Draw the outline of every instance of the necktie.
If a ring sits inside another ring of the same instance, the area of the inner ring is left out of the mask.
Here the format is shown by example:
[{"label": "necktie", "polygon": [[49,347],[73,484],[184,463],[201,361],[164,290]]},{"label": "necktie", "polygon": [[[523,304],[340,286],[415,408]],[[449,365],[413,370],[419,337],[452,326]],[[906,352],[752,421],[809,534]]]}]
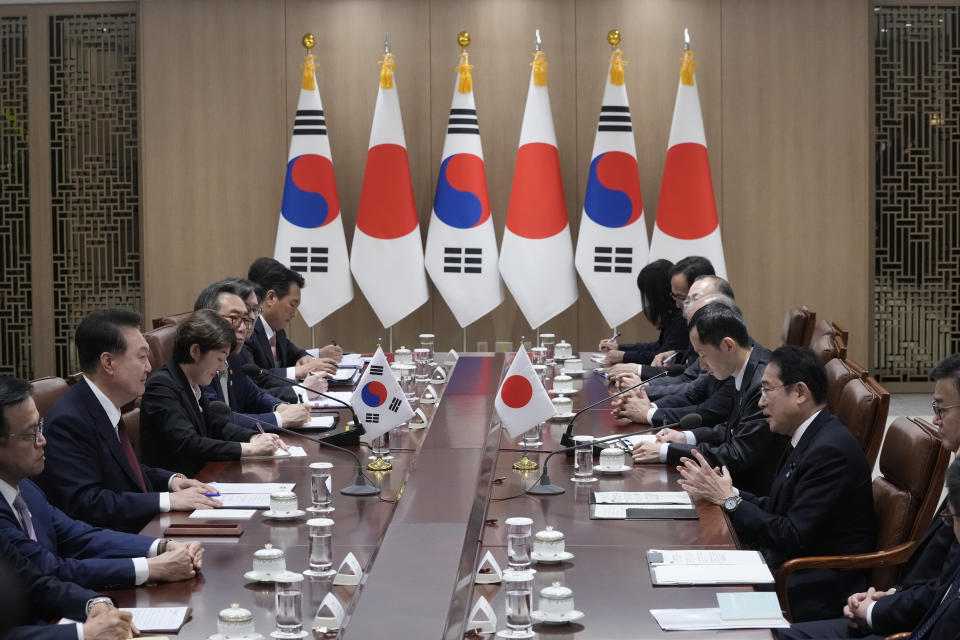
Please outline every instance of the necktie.
[{"label": "necktie", "polygon": [[271,349],[275,366],[278,366],[277,361],[277,349],[276,334],[272,334],[269,339],[269,342]]},{"label": "necktie", "polygon": [[26,503],[20,494],[18,493],[13,503],[14,508],[16,509],[22,521],[23,527],[29,538],[33,541],[37,540],[36,534],[33,526],[31,514]]},{"label": "necktie", "polygon": [[141,468],[138,460],[126,432],[126,426],[121,418],[117,426],[117,430],[121,446],[124,452],[125,456],[141,489],[145,494],[147,491]]},{"label": "necktie", "polygon": [[226,369],[220,373],[219,378],[219,382],[223,397],[223,401],[228,404],[230,404],[230,400],[228,390],[228,372]]},{"label": "necktie", "polygon": [[928,614],[914,633],[910,637],[911,640],[921,640],[925,637],[947,608],[957,600],[958,596],[958,577],[960,577],[960,572],[954,573],[954,578],[940,602],[939,605]]}]

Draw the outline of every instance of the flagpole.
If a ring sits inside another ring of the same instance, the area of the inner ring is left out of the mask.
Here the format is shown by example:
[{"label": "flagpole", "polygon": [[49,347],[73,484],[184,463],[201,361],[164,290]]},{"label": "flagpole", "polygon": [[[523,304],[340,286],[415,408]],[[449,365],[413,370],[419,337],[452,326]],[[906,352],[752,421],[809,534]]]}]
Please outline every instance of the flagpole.
[{"label": "flagpole", "polygon": [[467,332],[466,327],[462,327],[462,352],[466,352],[467,350]]},{"label": "flagpole", "polygon": [[393,328],[392,326],[388,328],[388,340],[389,352],[393,353]]}]

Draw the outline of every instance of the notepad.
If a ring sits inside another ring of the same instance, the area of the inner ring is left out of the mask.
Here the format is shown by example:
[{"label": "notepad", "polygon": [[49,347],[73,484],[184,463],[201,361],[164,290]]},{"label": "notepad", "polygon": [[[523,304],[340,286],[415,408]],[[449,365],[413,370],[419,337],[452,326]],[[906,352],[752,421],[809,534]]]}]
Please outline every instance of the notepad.
[{"label": "notepad", "polygon": [[[133,623],[141,632],[156,633],[177,633],[190,616],[191,607],[148,607],[146,608],[121,608],[120,610],[131,614]],[[77,624],[77,621],[67,618],[61,618],[57,624]],[[160,640],[158,637],[150,640]]]},{"label": "notepad", "polygon": [[336,415],[321,415],[319,416],[311,416],[309,422],[300,426],[291,428],[306,430],[325,430],[332,429],[336,422]]},{"label": "notepad", "polygon": [[686,491],[672,492],[638,492],[596,491],[590,493],[590,502],[598,504],[618,504],[641,505],[669,504],[678,505],[692,505],[692,499]]},{"label": "notepad", "polygon": [[220,494],[233,493],[264,493],[268,494],[280,491],[293,491],[296,484],[292,483],[232,483],[210,482],[208,485],[217,489]]},{"label": "notepad", "polygon": [[779,620],[771,619],[755,619],[725,620],[721,617],[720,608],[705,608],[703,609],[651,609],[650,612],[664,631],[730,629],[763,628],[789,628],[789,623],[781,616]]},{"label": "notepad", "polygon": [[663,565],[650,567],[652,582],[656,585],[735,585],[774,584],[774,579],[769,569],[764,563],[760,565]]},{"label": "notepad", "polygon": [[729,621],[734,620],[778,620],[783,618],[781,607],[776,592],[770,591],[761,591],[757,592],[724,592],[716,593],[722,619]]},{"label": "notepad", "polygon": [[242,494],[222,494],[215,498],[223,503],[221,508],[226,508],[235,509],[239,508],[246,509],[266,509],[270,507],[270,493],[264,493],[259,494],[249,493],[244,493]]},{"label": "notepad", "polygon": [[199,509],[192,512],[188,518],[206,519],[235,520],[243,520],[250,519],[257,511],[253,509]]},{"label": "notepad", "polygon": [[329,408],[342,407],[343,405],[331,399],[332,398],[340,400],[349,405],[353,392],[351,391],[330,391],[325,392],[326,396],[330,396],[330,398],[321,396],[309,402],[310,406],[314,408]]}]

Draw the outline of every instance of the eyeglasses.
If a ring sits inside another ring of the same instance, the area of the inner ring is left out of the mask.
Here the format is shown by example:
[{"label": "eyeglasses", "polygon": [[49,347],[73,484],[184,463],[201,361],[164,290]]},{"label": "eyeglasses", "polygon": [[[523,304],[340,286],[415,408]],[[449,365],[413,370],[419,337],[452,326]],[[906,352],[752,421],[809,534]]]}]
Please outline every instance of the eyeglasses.
[{"label": "eyeglasses", "polygon": [[251,326],[255,323],[255,319],[250,317],[237,314],[231,314],[223,317],[230,322],[235,329],[239,328],[243,325]]},{"label": "eyeglasses", "polygon": [[942,420],[944,411],[954,408],[960,407],[960,403],[949,405],[940,405],[936,400],[932,404],[932,408],[937,419]]},{"label": "eyeglasses", "polygon": [[258,304],[259,305],[250,306],[248,305],[247,309],[248,313],[254,320],[260,316],[262,312],[262,307]]},{"label": "eyeglasses", "polygon": [[39,444],[43,429],[43,417],[38,421],[36,429],[16,434],[6,434],[0,437],[7,438],[31,438],[34,440],[34,444]]},{"label": "eyeglasses", "polygon": [[680,294],[671,292],[670,297],[678,303],[682,305],[688,300],[688,296],[685,294]]},{"label": "eyeglasses", "polygon": [[765,397],[771,392],[777,389],[783,388],[789,386],[794,383],[786,383],[781,385],[773,386],[769,386],[761,385],[760,388],[761,397]]},{"label": "eyeglasses", "polygon": [[953,521],[959,514],[954,513],[950,513],[945,511],[946,512],[941,513],[941,518],[944,524],[949,527],[953,526]]}]

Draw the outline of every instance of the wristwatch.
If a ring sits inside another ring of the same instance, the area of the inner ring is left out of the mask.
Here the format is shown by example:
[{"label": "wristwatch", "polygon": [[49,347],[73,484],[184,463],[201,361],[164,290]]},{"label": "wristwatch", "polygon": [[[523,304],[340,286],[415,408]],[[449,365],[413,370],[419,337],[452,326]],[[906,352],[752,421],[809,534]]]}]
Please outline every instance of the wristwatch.
[{"label": "wristwatch", "polygon": [[112,598],[104,596],[99,596],[91,599],[87,601],[85,609],[85,614],[89,616],[91,609],[96,605],[101,603],[105,603],[111,607],[115,606]]},{"label": "wristwatch", "polygon": [[726,498],[723,503],[723,508],[727,513],[731,513],[735,511],[738,507],[742,500],[741,496],[735,495]]}]

